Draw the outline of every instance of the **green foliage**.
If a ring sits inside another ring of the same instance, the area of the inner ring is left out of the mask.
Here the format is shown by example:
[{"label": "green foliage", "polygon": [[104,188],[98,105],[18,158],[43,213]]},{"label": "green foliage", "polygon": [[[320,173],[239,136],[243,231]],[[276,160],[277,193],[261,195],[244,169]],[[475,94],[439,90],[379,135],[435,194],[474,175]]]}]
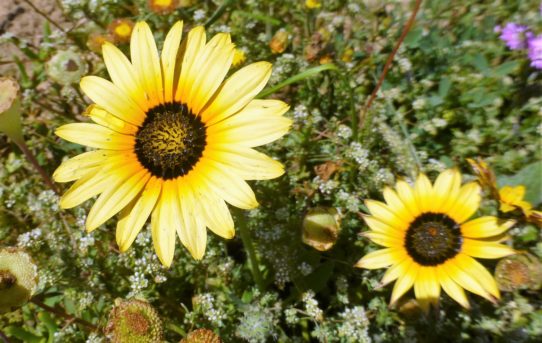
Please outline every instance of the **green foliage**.
[{"label": "green foliage", "polygon": [[[145,0],[61,1],[68,32],[47,24],[38,38],[3,34],[0,43],[20,49],[10,66],[22,89],[23,122],[26,141],[49,176],[63,160],[85,151],[83,147],[59,140],[52,131],[61,125],[81,119],[89,103],[72,79],[63,79],[61,59],[76,54],[78,67],[91,75],[108,76],[100,54],[90,51],[86,41],[95,33],[105,34],[107,25],[117,18],[148,21],[160,46],[170,25],[181,18],[187,27],[204,24],[213,17],[206,37],[225,30],[231,32],[233,42],[247,53],[247,63],[263,60],[273,62],[273,74],[263,95],[284,100],[291,106],[292,130],[285,138],[260,149],[285,164],[286,174],[278,179],[251,183],[262,206],[234,217],[237,226],[243,220],[254,249],[262,280],[257,283],[238,227],[236,238],[227,241],[209,233],[206,257],[196,262],[178,243],[172,268],[164,269],[154,254],[149,227],[144,228],[129,251],[120,254],[115,243],[115,218],[91,233],[85,233],[84,222],[92,201],[70,210],[59,210],[57,195],[47,188],[20,151],[4,136],[0,136],[0,245],[24,247],[38,265],[39,279],[36,300],[0,317],[0,331],[13,342],[104,342],[108,316],[117,298],[143,297],[155,308],[164,325],[164,340],[175,343],[196,328],[207,328],[218,334],[224,342],[306,342],[433,341],[520,342],[539,341],[542,336],[542,300],[539,291],[504,292],[496,306],[475,295],[469,295],[473,310],[466,311],[442,294],[439,313],[427,316],[387,307],[392,287],[378,287],[384,270],[354,269],[354,262],[377,247],[358,234],[368,229],[358,214],[366,211],[363,199],[382,199],[382,188],[402,176],[411,182],[420,170],[432,176],[448,167],[457,166],[468,179],[472,175],[465,158],[483,157],[499,176],[499,184],[526,185],[526,200],[539,207],[541,201],[541,73],[530,67],[525,55],[507,49],[492,28],[512,20],[531,25],[540,24],[540,14],[533,1],[426,1],[396,57],[383,86],[359,129],[359,116],[410,13],[410,8],[400,1],[324,0],[320,9],[307,10],[303,1],[233,1],[222,7],[223,1],[180,1],[187,5],[165,14],[152,13]],[[341,215],[341,233],[331,249],[320,252],[302,243],[302,224],[305,214],[317,207],[337,208]],[[518,224],[509,234],[514,248],[542,256],[541,230],[515,213]],[[273,54],[268,46],[276,30],[285,29],[290,37],[284,53]],[[497,213],[498,202],[485,198],[480,213]],[[117,45],[128,55],[128,44]],[[495,262],[483,263],[493,272]]]}]

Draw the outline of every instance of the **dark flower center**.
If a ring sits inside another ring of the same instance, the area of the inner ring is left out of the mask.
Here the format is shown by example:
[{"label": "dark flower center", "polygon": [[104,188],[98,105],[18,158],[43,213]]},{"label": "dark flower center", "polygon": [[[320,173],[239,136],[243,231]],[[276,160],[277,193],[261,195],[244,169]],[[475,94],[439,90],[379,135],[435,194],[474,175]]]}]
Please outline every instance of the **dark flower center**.
[{"label": "dark flower center", "polygon": [[408,253],[419,265],[432,266],[438,265],[453,257],[460,251],[462,243],[462,238],[459,225],[452,219],[445,214],[433,213],[424,213],[417,217],[410,225],[406,233],[405,246]]},{"label": "dark flower center", "polygon": [[206,144],[206,131],[205,126],[199,117],[195,116],[185,105],[177,102],[170,102],[153,107],[147,111],[147,116],[136,135],[135,151],[139,161],[152,175],[166,180],[173,179],[186,174],[192,169],[201,157]]}]

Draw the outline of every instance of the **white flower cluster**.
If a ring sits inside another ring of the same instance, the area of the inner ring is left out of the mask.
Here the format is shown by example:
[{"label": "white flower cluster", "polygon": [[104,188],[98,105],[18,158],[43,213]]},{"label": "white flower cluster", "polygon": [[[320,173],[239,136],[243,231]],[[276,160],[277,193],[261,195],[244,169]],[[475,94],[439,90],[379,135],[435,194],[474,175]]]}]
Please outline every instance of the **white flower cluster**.
[{"label": "white flower cluster", "polygon": [[18,246],[28,248],[38,246],[42,244],[42,242],[41,238],[43,233],[41,228],[36,228],[28,232],[22,234],[18,236],[17,241]]},{"label": "white flower cluster", "polygon": [[320,176],[316,176],[313,180],[313,181],[318,187],[321,193],[330,195],[334,189],[338,187],[339,183],[337,181],[330,179],[326,181],[322,180]]},{"label": "white flower cluster", "polygon": [[310,290],[302,294],[302,300],[305,304],[305,308],[308,315],[314,320],[320,322],[323,320],[323,311],[319,308],[318,303],[318,302],[315,298],[314,299],[315,295],[314,291]]},{"label": "white flower cluster", "polygon": [[354,306],[356,307],[344,309],[346,310],[338,315],[344,320],[338,328],[338,336],[346,338],[346,342],[367,343],[371,342],[368,332],[369,321],[366,314],[365,309],[361,306]]},{"label": "white flower cluster", "polygon": [[349,149],[346,154],[350,158],[354,160],[359,166],[359,170],[362,171],[366,169],[369,166],[370,162],[368,156],[369,158],[369,152],[368,150],[363,148],[361,144],[358,142],[352,142],[350,145]]},{"label": "white flower cluster", "polygon": [[342,124],[338,126],[337,132],[337,136],[344,139],[349,139],[352,135],[353,134],[352,130],[349,126]]},{"label": "white flower cluster", "polygon": [[203,293],[197,297],[198,303],[201,309],[201,313],[214,325],[218,327],[222,327],[224,325],[223,320],[226,319],[226,313],[221,309],[215,307],[216,302],[215,298],[212,294],[208,293]]}]

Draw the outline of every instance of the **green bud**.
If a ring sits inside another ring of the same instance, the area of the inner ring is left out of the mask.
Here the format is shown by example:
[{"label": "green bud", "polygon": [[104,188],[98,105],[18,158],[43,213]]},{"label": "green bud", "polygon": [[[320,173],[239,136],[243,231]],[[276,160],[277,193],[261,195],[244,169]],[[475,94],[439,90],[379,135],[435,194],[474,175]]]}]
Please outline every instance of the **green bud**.
[{"label": "green bud", "polygon": [[19,86],[16,81],[10,78],[1,77],[0,80],[0,132],[3,132],[12,140],[19,144],[23,143],[23,139],[21,123],[21,111],[20,100],[18,95],[19,91]]},{"label": "green bud", "polygon": [[196,329],[198,330],[191,331],[185,338],[180,341],[180,343],[223,343],[219,336],[212,331],[208,329]]},{"label": "green bud", "polygon": [[105,330],[106,335],[110,338],[111,342],[116,343],[122,343],[126,342],[135,343],[158,343],[162,341],[162,323],[155,309],[147,302],[143,300],[133,299],[128,300],[116,299],[115,304],[110,313],[108,324]]},{"label": "green bud", "polygon": [[304,243],[320,251],[326,251],[332,248],[338,238],[340,231],[340,217],[338,212],[335,208],[317,207],[308,211],[303,221],[303,228],[302,239]]},{"label": "green bud", "polygon": [[528,253],[520,253],[518,254],[506,257],[500,260],[497,265],[495,271],[495,278],[500,290],[510,292],[523,289],[538,290],[542,287],[542,264],[538,259],[538,258]]},{"label": "green bud", "polygon": [[10,312],[24,305],[32,296],[36,289],[38,277],[37,268],[28,254],[16,248],[5,248],[0,250],[0,313]]},{"label": "green bud", "polygon": [[68,85],[78,83],[83,75],[87,73],[87,65],[79,54],[71,50],[66,50],[62,51],[59,51],[51,58],[47,64],[47,73],[50,78],[62,85]]}]

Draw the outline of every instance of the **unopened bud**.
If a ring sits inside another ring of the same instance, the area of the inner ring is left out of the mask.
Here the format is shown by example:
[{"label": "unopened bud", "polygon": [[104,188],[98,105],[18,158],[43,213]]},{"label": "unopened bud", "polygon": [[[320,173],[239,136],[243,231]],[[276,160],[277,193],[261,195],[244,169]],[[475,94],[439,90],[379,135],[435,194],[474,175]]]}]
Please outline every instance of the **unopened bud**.
[{"label": "unopened bud", "polygon": [[279,54],[285,51],[289,43],[289,34],[286,30],[282,29],[279,29],[272,38],[269,44],[269,45],[273,54]]},{"label": "unopened bud", "polygon": [[302,239],[304,243],[320,251],[326,251],[332,248],[338,238],[340,231],[340,217],[338,211],[334,208],[318,207],[308,211],[303,221],[303,230]]},{"label": "unopened bud", "polygon": [[81,55],[71,50],[66,50],[62,51],[58,51],[47,64],[47,72],[50,78],[62,85],[68,85],[78,83],[83,75],[87,73],[87,65],[82,59]]},{"label": "unopened bud", "polygon": [[12,140],[19,144],[23,143],[23,139],[21,123],[21,109],[19,95],[19,86],[17,82],[11,78],[3,77],[0,80],[0,132],[3,132]]},{"label": "unopened bud", "polygon": [[185,338],[180,341],[180,343],[223,343],[219,336],[212,331],[208,329],[196,329],[198,330],[191,331]]},{"label": "unopened bud", "polygon": [[0,250],[0,313],[9,312],[24,305],[31,297],[34,293],[36,289],[38,277],[37,268],[28,254],[21,250],[14,248],[5,248]]},{"label": "unopened bud", "polygon": [[500,290],[512,292],[512,291],[525,289],[538,290],[542,287],[542,264],[538,259],[538,258],[528,253],[521,253],[506,257],[500,260],[497,265],[495,271],[495,278]]},{"label": "unopened bud", "polygon": [[162,323],[155,309],[147,302],[142,300],[136,299],[125,300],[117,299],[113,308],[110,313],[108,324],[105,330],[108,337],[110,338],[111,342],[118,343],[130,342],[131,343],[158,343],[162,341]]}]

